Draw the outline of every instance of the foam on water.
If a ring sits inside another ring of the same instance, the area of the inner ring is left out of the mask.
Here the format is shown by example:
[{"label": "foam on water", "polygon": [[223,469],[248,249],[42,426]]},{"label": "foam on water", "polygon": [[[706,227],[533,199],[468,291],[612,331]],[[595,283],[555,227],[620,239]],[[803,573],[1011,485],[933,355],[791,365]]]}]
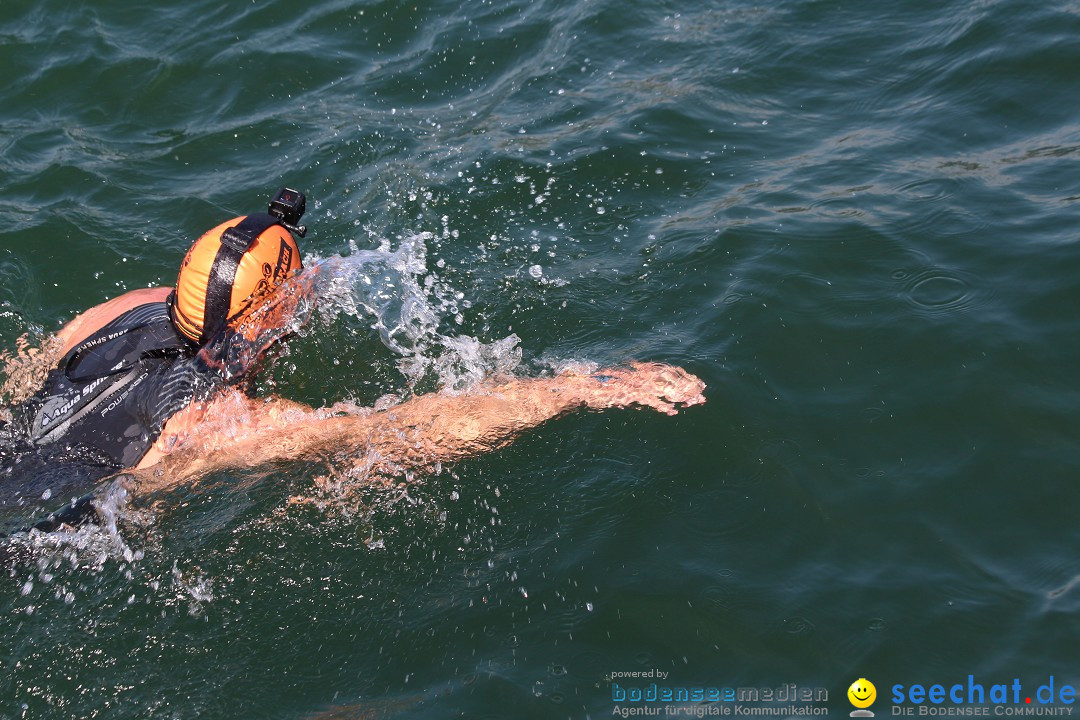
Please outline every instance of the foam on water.
[{"label": "foam on water", "polygon": [[[239,335],[231,337],[224,347],[213,345],[207,352],[208,363],[220,366],[223,358],[229,375],[246,371],[272,343],[294,332],[302,336],[312,332],[310,319],[324,327],[343,315],[360,319],[376,331],[383,345],[397,355],[397,367],[406,380],[409,392],[423,382],[433,382],[438,389],[453,392],[465,390],[493,374],[511,373],[521,361],[518,336],[511,334],[488,343],[468,334],[453,333],[452,327],[461,323],[468,304],[464,296],[427,268],[427,242],[433,234],[424,232],[405,235],[395,249],[386,238],[375,249],[361,250],[352,245],[350,254],[308,259],[308,265],[265,303],[259,306],[241,324]],[[329,364],[338,358],[325,358]]]},{"label": "foam on water", "polygon": [[[95,506],[98,512],[99,522],[47,533],[32,530],[24,534],[17,534],[6,540],[6,554],[12,557],[28,556],[36,559],[36,574],[39,581],[50,582],[61,565],[98,572],[110,561],[119,563],[126,577],[131,578],[131,570],[143,557],[143,550],[133,549],[124,538],[118,526],[118,522],[132,524],[146,521],[146,512],[131,509],[128,504],[129,497],[127,479],[121,477],[103,485],[98,491]],[[33,580],[28,578],[26,584],[32,586]],[[22,595],[29,595],[28,588]]]}]

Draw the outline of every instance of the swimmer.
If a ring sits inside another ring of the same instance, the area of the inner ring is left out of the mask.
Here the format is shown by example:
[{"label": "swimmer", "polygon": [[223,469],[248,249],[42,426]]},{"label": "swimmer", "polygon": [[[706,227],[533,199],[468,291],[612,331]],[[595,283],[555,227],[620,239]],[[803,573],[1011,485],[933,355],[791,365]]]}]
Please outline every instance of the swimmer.
[{"label": "swimmer", "polygon": [[318,409],[280,398],[251,398],[242,389],[255,364],[252,358],[237,360],[237,349],[261,354],[269,343],[255,332],[272,317],[282,326],[271,342],[284,335],[291,308],[304,299],[280,286],[303,268],[296,236],[303,237],[304,194],[285,188],[271,202],[267,212],[232,218],[202,235],[184,256],[175,287],[134,290],[83,312],[60,330],[50,350],[33,360],[48,372],[29,398],[23,398],[0,424],[0,509],[34,508],[54,497],[53,504],[79,497],[33,526],[45,531],[94,519],[91,488],[122,471],[132,492],[141,493],[175,486],[228,467],[257,466],[279,460],[363,455],[370,464],[369,477],[391,478],[435,469],[441,464],[503,447],[523,432],[572,410],[645,407],[673,416],[680,407],[704,403],[704,382],[678,367],[642,362],[589,374],[568,372],[549,378],[498,377],[463,392],[420,394],[381,411],[342,403]]}]

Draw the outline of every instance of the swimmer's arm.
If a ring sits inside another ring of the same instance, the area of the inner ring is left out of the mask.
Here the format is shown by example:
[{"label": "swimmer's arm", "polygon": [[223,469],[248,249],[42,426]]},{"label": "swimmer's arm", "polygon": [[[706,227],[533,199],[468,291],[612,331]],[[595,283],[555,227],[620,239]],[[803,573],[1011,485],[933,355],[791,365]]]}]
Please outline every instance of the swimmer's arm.
[{"label": "swimmer's arm", "polygon": [[[507,445],[523,432],[573,410],[585,408],[600,409],[636,406],[649,407],[669,415],[676,415],[678,407],[703,403],[704,382],[678,368],[655,364],[636,364],[627,369],[607,370],[590,375],[566,374],[553,378],[513,379],[482,387],[463,395],[434,394],[420,397],[367,418],[367,427],[356,429],[388,471],[419,469],[480,454]],[[351,429],[345,431],[344,441],[354,440]]]},{"label": "swimmer's arm", "polygon": [[237,393],[224,396],[205,406],[194,406],[170,420],[157,444],[140,465],[147,489],[164,483],[171,484],[226,467],[262,465],[280,459],[309,459],[364,456],[370,459],[372,475],[392,477],[503,447],[523,432],[556,417],[579,408],[648,407],[673,416],[679,407],[704,403],[703,381],[679,368],[656,364],[635,364],[625,369],[606,370],[589,375],[565,374],[552,378],[502,380],[458,395],[439,393],[419,396],[383,411],[335,414],[339,407],[317,410],[283,400],[255,401]]}]

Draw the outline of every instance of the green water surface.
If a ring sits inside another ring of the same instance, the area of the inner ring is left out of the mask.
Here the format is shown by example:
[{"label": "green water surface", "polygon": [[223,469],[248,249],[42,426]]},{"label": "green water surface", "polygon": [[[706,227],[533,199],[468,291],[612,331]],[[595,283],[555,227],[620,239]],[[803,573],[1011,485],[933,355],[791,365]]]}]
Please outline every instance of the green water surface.
[{"label": "green water surface", "polygon": [[[862,676],[878,685],[877,716],[890,715],[892,687],[966,682],[1079,685],[1080,318],[1080,16],[1074,3],[777,0],[316,1],[137,4],[120,0],[4,0],[0,36],[0,347],[53,331],[80,310],[132,288],[171,284],[191,239],[226,218],[255,210],[283,183],[308,192],[308,258],[347,254],[426,233],[427,269],[469,305],[440,309],[442,329],[488,342],[516,334],[526,375],[571,359],[610,364],[636,358],[681,364],[708,382],[707,404],[672,418],[632,410],[570,416],[542,427],[501,452],[459,463],[400,492],[373,490],[351,511],[287,505],[327,469],[290,463],[217,475],[132,516],[118,539],[103,531],[39,546],[0,582],[0,718],[599,718],[613,715],[611,673],[664,670],[673,686],[826,688],[829,715],[847,717],[846,687]],[[367,403],[406,386],[393,355],[363,321],[340,316],[297,336],[258,381],[260,389],[318,405],[351,398]]]}]

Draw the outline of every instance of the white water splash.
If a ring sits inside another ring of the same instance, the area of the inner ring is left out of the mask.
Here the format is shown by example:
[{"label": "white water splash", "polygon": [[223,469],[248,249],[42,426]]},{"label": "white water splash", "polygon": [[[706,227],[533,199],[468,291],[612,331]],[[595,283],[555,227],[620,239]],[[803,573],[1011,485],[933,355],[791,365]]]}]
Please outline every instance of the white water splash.
[{"label": "white water splash", "polygon": [[213,580],[199,570],[192,570],[185,572],[180,570],[178,563],[174,561],[171,572],[172,579],[176,594],[177,600],[186,600],[188,604],[188,613],[193,617],[200,617],[205,611],[204,606],[212,602],[215,598],[213,591]]},{"label": "white water splash", "polygon": [[[486,343],[473,336],[453,333],[444,329],[462,321],[462,309],[470,306],[463,294],[446,285],[427,265],[427,242],[434,236],[427,232],[405,236],[395,250],[386,239],[375,250],[353,250],[349,255],[309,260],[306,268],[275,293],[276,299],[252,313],[242,330],[245,348],[238,369],[245,369],[270,343],[291,332],[311,332],[302,328],[313,313],[325,325],[343,314],[369,323],[384,345],[398,357],[397,366],[406,379],[410,390],[422,381],[434,379],[439,389],[453,392],[465,390],[493,374],[508,374],[520,364],[519,338],[514,334]],[[282,322],[281,306],[289,306],[289,321]],[[237,354],[236,347],[226,349],[231,357]]]},{"label": "white water splash", "polygon": [[119,518],[129,522],[144,520],[144,513],[128,508],[128,484],[123,476],[102,486],[95,494],[94,505],[100,520],[96,523],[88,523],[75,528],[58,530],[46,533],[37,530],[13,535],[5,541],[14,547],[20,546],[36,559],[40,579],[51,578],[51,572],[63,565],[99,573],[110,561],[119,562],[127,578],[132,578],[132,570],[143,558],[143,551],[132,549],[124,539],[117,525]]}]

